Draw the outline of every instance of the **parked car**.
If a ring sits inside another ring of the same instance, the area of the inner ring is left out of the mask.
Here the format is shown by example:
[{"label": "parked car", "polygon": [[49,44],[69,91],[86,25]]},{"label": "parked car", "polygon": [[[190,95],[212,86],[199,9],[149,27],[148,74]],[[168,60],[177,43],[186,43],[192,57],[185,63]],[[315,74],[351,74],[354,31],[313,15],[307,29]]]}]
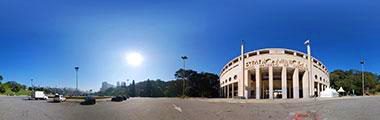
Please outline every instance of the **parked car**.
[{"label": "parked car", "polygon": [[112,97],[111,101],[118,102],[120,102],[124,100],[125,99],[121,96],[116,96]]},{"label": "parked car", "polygon": [[67,98],[63,97],[63,95],[56,94],[53,99],[53,102],[63,102],[67,100],[65,99]]},{"label": "parked car", "polygon": [[36,91],[32,93],[31,98],[37,100],[47,100],[48,98],[49,97],[45,95],[43,91]]},{"label": "parked car", "polygon": [[126,96],[122,96],[123,98],[123,100],[126,100],[130,97]]},{"label": "parked car", "polygon": [[88,96],[84,99],[86,100],[80,103],[82,105],[92,105],[96,104],[96,98],[95,98],[92,96]]}]

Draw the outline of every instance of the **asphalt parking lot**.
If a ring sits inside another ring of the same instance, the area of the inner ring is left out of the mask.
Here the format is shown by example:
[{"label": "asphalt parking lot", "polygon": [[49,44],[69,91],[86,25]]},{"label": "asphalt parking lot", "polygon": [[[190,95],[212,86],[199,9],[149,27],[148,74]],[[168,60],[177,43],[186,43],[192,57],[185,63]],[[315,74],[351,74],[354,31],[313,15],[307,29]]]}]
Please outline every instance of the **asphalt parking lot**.
[{"label": "asphalt parking lot", "polygon": [[87,105],[89,106],[80,105],[78,101],[70,101],[62,103],[53,103],[44,101],[24,100],[25,97],[12,97],[0,96],[0,120],[241,120],[258,120],[277,119],[282,120],[298,118],[336,120],[375,120],[380,118],[380,97],[360,97],[339,99],[295,100],[247,100],[209,99],[202,99],[194,98],[190,99],[170,98],[133,98],[123,102],[111,102],[107,100],[98,101],[96,105]]}]

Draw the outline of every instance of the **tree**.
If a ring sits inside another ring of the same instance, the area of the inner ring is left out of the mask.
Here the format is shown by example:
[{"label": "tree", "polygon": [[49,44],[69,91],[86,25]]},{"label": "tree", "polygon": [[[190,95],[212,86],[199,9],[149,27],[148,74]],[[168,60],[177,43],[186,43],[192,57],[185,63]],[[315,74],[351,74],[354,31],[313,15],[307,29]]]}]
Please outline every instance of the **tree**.
[{"label": "tree", "polygon": [[177,79],[177,81],[179,81],[183,79],[186,79],[186,89],[185,87],[186,93],[185,91],[186,96],[195,97],[218,97],[219,95],[219,79],[218,75],[211,73],[203,73],[205,72],[199,73],[198,72],[191,70],[186,70],[180,69],[176,72],[175,76]]},{"label": "tree", "polygon": [[[190,88],[191,90],[191,86],[187,85],[190,84],[187,82],[192,80],[190,79],[197,79],[193,77],[198,77],[196,76],[198,73],[196,71],[190,70],[179,69],[175,74],[175,79],[176,77],[177,81],[182,81],[181,86],[183,88],[181,88],[185,95],[186,96],[188,96],[188,94],[194,91],[189,91]],[[186,85],[183,85],[184,84]]]},{"label": "tree", "polygon": [[11,91],[16,92],[20,91],[21,87],[22,89],[21,85],[17,83],[12,81],[13,82],[9,82],[9,83],[11,87]]},{"label": "tree", "polygon": [[[186,79],[186,93],[185,91],[186,96],[195,97],[219,97],[219,83],[218,79],[219,79],[218,75],[211,73],[204,72],[200,73],[196,71],[192,70],[186,70],[180,69],[174,73],[175,78],[176,76],[176,80],[167,81],[163,81],[159,79],[155,80],[148,80],[137,83],[133,80],[131,85],[127,87],[129,91],[128,94],[132,97],[138,96],[147,97],[177,97],[182,96],[183,84],[183,80]],[[127,91],[121,89],[115,88],[111,88],[97,94],[102,95],[117,95],[123,93],[119,91]]]},{"label": "tree", "polygon": [[0,75],[0,85],[2,81],[3,80],[3,76]]},{"label": "tree", "polygon": [[130,91],[129,89],[130,93],[129,91],[129,96],[134,97],[136,97],[136,87],[135,82],[136,81],[132,80],[132,84],[130,86]]},{"label": "tree", "polygon": [[153,87],[152,92],[152,96],[150,97],[161,97],[166,95],[164,94],[167,84],[167,83],[159,79],[158,79],[154,81],[152,81],[152,89]]},{"label": "tree", "polygon": [[3,87],[5,86],[0,85],[0,93],[5,93],[6,91],[7,90]]},{"label": "tree", "polygon": [[152,81],[148,79],[146,82],[145,87],[143,93],[144,94],[140,96],[147,97],[152,97],[152,91],[153,87],[151,82]]},{"label": "tree", "polygon": [[182,95],[182,81],[178,80],[174,80],[166,82],[166,86],[164,92],[164,96],[171,97],[177,97]]},{"label": "tree", "polygon": [[[345,90],[350,93],[354,90],[356,95],[360,95],[363,93],[362,88],[362,76],[361,78],[362,73],[361,71],[355,70],[350,70],[346,71],[342,70],[336,70],[330,73],[330,84],[332,88],[338,89],[341,87]],[[365,89],[367,90],[368,89],[369,91],[365,91],[371,93],[380,92],[376,89],[379,82],[379,76],[374,73],[368,72],[364,72],[365,85]]]}]

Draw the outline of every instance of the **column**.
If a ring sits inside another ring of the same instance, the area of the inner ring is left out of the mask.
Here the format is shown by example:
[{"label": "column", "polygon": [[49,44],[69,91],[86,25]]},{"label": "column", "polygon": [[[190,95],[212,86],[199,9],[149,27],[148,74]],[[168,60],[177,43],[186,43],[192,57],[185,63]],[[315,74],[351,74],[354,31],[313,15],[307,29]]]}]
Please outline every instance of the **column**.
[{"label": "column", "polygon": [[229,91],[230,93],[229,87],[230,85],[228,83],[227,88],[227,98],[231,98],[230,97]]},{"label": "column", "polygon": [[224,87],[222,85],[221,90],[221,97],[224,97]]},{"label": "column", "polygon": [[273,68],[271,65],[269,68],[269,99],[273,99]]},{"label": "column", "polygon": [[325,87],[322,83],[322,87],[321,91],[324,91],[325,89]]},{"label": "column", "polygon": [[222,96],[222,92],[223,88],[221,87],[220,86],[219,92],[219,96]]},{"label": "column", "polygon": [[235,94],[234,87],[234,83],[232,83],[232,93],[231,98],[234,98],[234,92]]},{"label": "column", "polygon": [[261,89],[260,91],[261,78],[260,69],[261,68],[257,67],[255,69],[255,73],[256,79],[255,77],[256,81],[256,99],[260,99],[261,93],[260,95],[261,91],[260,93]]},{"label": "column", "polygon": [[299,93],[302,94],[303,94],[303,98],[310,98],[310,93],[309,92],[310,86],[308,85],[310,85],[308,77],[310,77],[308,75],[308,71],[305,71],[303,76],[302,79],[303,88],[301,89],[303,89],[303,93]]},{"label": "column", "polygon": [[312,74],[313,78],[312,76],[310,83],[311,81],[311,87],[309,88],[313,91],[311,92],[314,97],[315,95],[315,80],[313,79],[315,79],[313,75]]},{"label": "column", "polygon": [[224,90],[224,94],[223,92],[225,99],[227,96],[227,90],[225,85],[223,88]]},{"label": "column", "polygon": [[297,99],[299,98],[299,72],[298,68],[295,68],[293,75],[293,95],[294,97],[292,98]]},{"label": "column", "polygon": [[281,81],[282,89],[282,99],[287,99],[287,71],[285,66],[282,67],[282,73],[281,71],[282,77],[281,76],[282,80],[281,78],[282,83]]},{"label": "column", "polygon": [[320,85],[317,81],[317,94],[319,98],[320,95]]},{"label": "column", "polygon": [[329,78],[326,86],[326,88],[328,88],[330,87],[330,81]]},{"label": "column", "polygon": [[248,99],[250,94],[249,93],[249,89],[248,89],[250,84],[249,83],[250,79],[250,75],[249,70],[245,70],[244,73],[245,71],[244,76],[244,89],[243,87],[244,91],[244,96],[247,100]]}]

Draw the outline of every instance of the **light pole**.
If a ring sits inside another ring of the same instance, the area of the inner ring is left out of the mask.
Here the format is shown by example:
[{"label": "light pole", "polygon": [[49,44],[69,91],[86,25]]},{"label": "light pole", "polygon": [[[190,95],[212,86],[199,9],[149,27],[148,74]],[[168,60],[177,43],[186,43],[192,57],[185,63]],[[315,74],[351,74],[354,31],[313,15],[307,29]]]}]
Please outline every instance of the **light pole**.
[{"label": "light pole", "polygon": [[186,65],[185,67],[186,61],[188,58],[187,56],[181,56],[181,58],[183,61],[183,77],[182,75],[183,79],[183,87],[182,96],[185,96],[185,85],[186,87],[185,82],[185,73]]},{"label": "light pole", "polygon": [[364,90],[364,62],[363,58],[360,62],[362,71],[361,70],[362,76],[362,95],[364,96],[365,95]]},{"label": "light pole", "polygon": [[307,48],[308,62],[307,66],[308,68],[308,77],[309,81],[308,79],[309,84],[308,82],[309,90],[309,96],[310,96],[314,95],[315,97],[314,92],[315,94],[313,87],[314,89],[314,84],[313,86],[314,81],[312,79],[312,67],[311,52],[310,41],[311,40],[307,39],[304,44],[305,44]]},{"label": "light pole", "polygon": [[31,82],[32,92],[34,91],[33,83],[33,79],[30,79]]},{"label": "light pole", "polygon": [[[248,99],[248,91],[246,91],[247,89],[247,87],[245,83],[246,83],[245,80],[245,76],[244,78],[245,74],[245,70],[244,72],[245,68],[245,64],[244,49],[244,40],[242,40],[241,43],[241,70],[242,74],[243,78],[242,76],[243,89],[242,94],[243,92],[243,97],[246,99]],[[232,96],[234,96],[233,94]]]},{"label": "light pole", "polygon": [[76,75],[76,90],[78,93],[78,73],[79,67],[75,67]]}]

